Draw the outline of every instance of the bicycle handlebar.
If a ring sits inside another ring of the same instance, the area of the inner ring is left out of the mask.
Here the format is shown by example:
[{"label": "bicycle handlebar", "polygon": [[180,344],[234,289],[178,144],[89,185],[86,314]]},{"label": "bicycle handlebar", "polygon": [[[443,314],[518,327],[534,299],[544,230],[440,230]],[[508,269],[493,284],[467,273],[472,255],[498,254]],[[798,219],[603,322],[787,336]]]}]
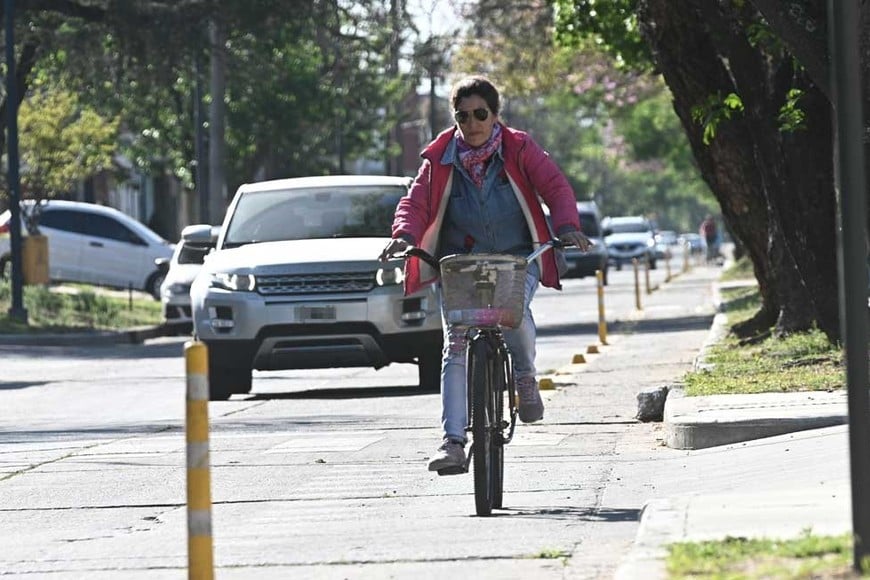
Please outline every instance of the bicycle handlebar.
[{"label": "bicycle handlebar", "polygon": [[[440,264],[439,260],[421,248],[414,246],[409,246],[404,250],[393,255],[392,259],[406,259],[412,256],[420,258],[435,270],[440,272]],[[525,258],[528,263],[541,255],[550,248],[561,249],[572,245],[563,242],[557,239],[551,239],[542,243],[530,254]]]}]

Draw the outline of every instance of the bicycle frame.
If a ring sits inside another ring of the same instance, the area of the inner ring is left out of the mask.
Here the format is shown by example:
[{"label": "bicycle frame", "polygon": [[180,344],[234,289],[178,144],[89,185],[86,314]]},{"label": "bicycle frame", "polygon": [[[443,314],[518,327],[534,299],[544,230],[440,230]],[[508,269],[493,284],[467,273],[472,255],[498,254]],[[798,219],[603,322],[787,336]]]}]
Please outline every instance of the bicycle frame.
[{"label": "bicycle frame", "polygon": [[[439,474],[467,472],[473,461],[474,469],[476,510],[478,515],[488,516],[493,508],[502,508],[504,445],[510,443],[514,435],[518,413],[512,356],[503,336],[502,322],[508,320],[509,327],[518,326],[522,319],[517,320],[514,312],[492,316],[472,316],[490,313],[486,308],[502,308],[495,302],[500,278],[499,269],[505,272],[511,270],[515,257],[483,254],[480,258],[480,265],[475,264],[474,255],[461,257],[462,274],[472,272],[469,286],[471,293],[483,297],[465,310],[459,310],[459,326],[466,326],[467,348],[467,432],[472,432],[472,445],[463,469],[441,470]],[[411,247],[397,257],[416,256],[425,261],[442,276],[446,257],[439,261],[421,249]],[[551,240],[542,244],[526,257],[522,269],[522,290],[525,286],[525,266],[552,247],[562,247],[561,241]],[[509,422],[504,415],[504,397],[507,391]],[[490,269],[483,267],[487,260],[496,262]],[[461,318],[471,312],[468,322]],[[516,299],[516,294],[509,293],[510,299]]]}]

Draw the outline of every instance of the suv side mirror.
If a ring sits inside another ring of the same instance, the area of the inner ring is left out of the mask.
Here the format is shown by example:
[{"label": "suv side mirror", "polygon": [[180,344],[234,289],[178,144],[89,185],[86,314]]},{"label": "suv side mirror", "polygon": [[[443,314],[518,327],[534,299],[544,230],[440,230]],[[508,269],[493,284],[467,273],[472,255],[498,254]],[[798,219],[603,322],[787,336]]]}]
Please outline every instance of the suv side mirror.
[{"label": "suv side mirror", "polygon": [[221,230],[220,226],[212,226],[208,224],[196,224],[185,227],[180,234],[183,241],[196,245],[207,246],[209,245],[214,246]]},{"label": "suv side mirror", "polygon": [[607,237],[613,234],[612,228],[606,227],[604,229],[603,227],[602,233],[603,237]]}]

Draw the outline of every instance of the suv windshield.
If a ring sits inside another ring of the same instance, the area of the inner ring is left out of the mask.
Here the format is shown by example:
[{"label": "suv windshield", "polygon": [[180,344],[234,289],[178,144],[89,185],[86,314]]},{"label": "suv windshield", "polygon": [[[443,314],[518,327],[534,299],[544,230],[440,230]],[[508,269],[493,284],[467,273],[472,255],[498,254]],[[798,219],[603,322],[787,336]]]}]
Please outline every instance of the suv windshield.
[{"label": "suv windshield", "polygon": [[613,234],[614,233],[636,233],[649,232],[650,230],[649,226],[644,222],[611,222],[609,226]]},{"label": "suv windshield", "polygon": [[224,247],[233,247],[249,243],[339,237],[389,237],[397,201],[406,193],[405,187],[391,186],[347,186],[338,188],[305,188],[258,192],[245,192],[239,200],[224,239]]}]

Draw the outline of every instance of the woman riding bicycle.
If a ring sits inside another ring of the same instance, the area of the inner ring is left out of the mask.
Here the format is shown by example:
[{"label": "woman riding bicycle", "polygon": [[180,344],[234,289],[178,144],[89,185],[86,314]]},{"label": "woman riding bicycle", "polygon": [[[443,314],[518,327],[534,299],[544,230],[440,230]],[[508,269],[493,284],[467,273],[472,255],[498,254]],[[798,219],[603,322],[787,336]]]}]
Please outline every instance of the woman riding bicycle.
[{"label": "woman riding bicycle", "polygon": [[[525,256],[552,237],[540,200],[549,206],[553,230],[560,240],[586,251],[591,243],[580,231],[575,195],[568,181],[546,152],[527,134],[504,125],[498,117],[500,106],[499,91],[486,77],[474,76],[462,80],[452,88],[451,99],[456,125],[438,135],[422,152],[423,162],[409,193],[398,202],[390,240],[381,255],[382,261],[414,244],[438,257],[454,254],[503,253]],[[466,329],[445,324],[442,378],[442,443],[427,465],[431,472],[462,466],[465,462],[467,413],[466,402]],[[544,409],[535,374],[535,325],[529,306],[539,282],[545,286],[561,289],[554,251],[546,253],[529,265],[526,282],[523,321],[519,328],[504,331],[505,338],[513,356],[521,421],[528,423],[542,420]],[[411,257],[406,266],[405,290],[409,295],[436,278],[419,259]]]}]

